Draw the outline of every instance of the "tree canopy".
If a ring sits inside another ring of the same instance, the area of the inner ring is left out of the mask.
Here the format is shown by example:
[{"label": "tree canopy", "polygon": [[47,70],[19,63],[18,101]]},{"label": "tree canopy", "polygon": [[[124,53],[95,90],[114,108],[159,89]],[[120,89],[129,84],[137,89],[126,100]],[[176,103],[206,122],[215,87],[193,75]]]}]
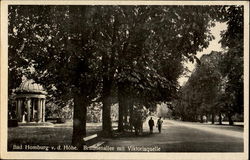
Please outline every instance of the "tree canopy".
[{"label": "tree canopy", "polygon": [[[196,66],[195,71],[193,72],[186,85],[180,91],[181,99],[177,104],[175,111],[175,116],[180,117],[185,121],[187,117],[191,120],[197,121],[197,116],[212,115],[212,122],[214,122],[214,116],[217,115],[220,117],[220,124],[221,122],[221,114],[224,114],[228,118],[229,124],[233,124],[233,120],[232,117],[236,114],[243,114],[243,65],[243,45],[244,47],[243,38],[243,6],[225,6],[220,9],[221,14],[219,20],[227,24],[227,29],[221,33],[222,38],[220,42],[225,51],[221,52],[212,52],[209,54],[201,56],[201,64]],[[188,114],[193,116],[188,116]]]}]

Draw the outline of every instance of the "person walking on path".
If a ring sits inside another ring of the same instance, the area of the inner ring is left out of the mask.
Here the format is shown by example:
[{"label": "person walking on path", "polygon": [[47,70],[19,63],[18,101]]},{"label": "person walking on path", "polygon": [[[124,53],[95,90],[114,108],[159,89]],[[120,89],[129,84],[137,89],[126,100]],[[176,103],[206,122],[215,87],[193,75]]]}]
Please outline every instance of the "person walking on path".
[{"label": "person walking on path", "polygon": [[163,120],[160,118],[162,117],[160,117],[157,122],[157,126],[159,131],[160,134],[161,132],[161,131]]},{"label": "person walking on path", "polygon": [[153,133],[154,120],[152,118],[152,116],[148,122],[150,130],[150,133]]}]

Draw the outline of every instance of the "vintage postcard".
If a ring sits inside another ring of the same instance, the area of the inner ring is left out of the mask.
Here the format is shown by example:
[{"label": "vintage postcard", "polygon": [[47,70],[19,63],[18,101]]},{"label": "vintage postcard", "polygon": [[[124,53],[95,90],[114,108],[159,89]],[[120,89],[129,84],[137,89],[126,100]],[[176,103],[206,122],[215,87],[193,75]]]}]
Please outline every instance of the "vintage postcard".
[{"label": "vintage postcard", "polygon": [[1,95],[1,138],[0,159],[198,159],[211,159],[244,160],[248,159],[249,101],[249,1],[62,1],[18,1],[2,0],[1,5]]}]

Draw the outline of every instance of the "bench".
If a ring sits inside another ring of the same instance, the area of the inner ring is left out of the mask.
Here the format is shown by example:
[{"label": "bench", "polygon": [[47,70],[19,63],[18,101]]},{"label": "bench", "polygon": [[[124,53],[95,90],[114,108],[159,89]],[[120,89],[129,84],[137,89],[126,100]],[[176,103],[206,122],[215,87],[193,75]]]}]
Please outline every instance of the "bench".
[{"label": "bench", "polygon": [[106,142],[99,142],[95,144],[90,146],[89,148],[92,149],[94,149],[104,144]]},{"label": "bench", "polygon": [[84,137],[83,139],[85,142],[95,138],[97,137],[97,134],[92,135],[87,137]]},{"label": "bench", "polygon": [[104,144],[105,142],[102,141],[98,142],[96,141],[99,139],[95,139],[99,137],[98,136],[97,134],[92,134],[94,135],[88,136],[83,138],[83,140],[86,146],[87,145],[88,145],[90,149],[95,149]]}]

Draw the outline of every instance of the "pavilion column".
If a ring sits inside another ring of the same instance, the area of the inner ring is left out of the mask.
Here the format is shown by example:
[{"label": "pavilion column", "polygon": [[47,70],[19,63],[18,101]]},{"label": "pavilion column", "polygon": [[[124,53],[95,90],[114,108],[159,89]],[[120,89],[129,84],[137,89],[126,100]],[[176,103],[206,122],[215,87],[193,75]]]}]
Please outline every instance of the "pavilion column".
[{"label": "pavilion column", "polygon": [[40,118],[40,122],[44,121],[43,120],[43,99],[40,99],[40,112],[39,116]]},{"label": "pavilion column", "polygon": [[37,117],[37,122],[41,122],[41,111],[42,113],[41,106],[41,99],[37,99],[37,115],[36,119]]},{"label": "pavilion column", "polygon": [[16,101],[16,115],[17,121],[19,117],[18,116],[18,105],[19,103],[17,98]]},{"label": "pavilion column", "polygon": [[27,103],[26,99],[22,99],[24,100],[21,100],[21,113],[22,117],[21,122],[24,123],[26,122],[27,112],[26,113],[27,109],[26,111]]},{"label": "pavilion column", "polygon": [[18,122],[20,118],[19,111],[19,99],[16,99],[16,115]]},{"label": "pavilion column", "polygon": [[43,109],[42,116],[42,122],[45,122],[45,99],[43,99],[42,102],[42,111]]},{"label": "pavilion column", "polygon": [[35,121],[35,99],[33,97],[32,102],[32,107],[31,105],[32,111],[32,121]]},{"label": "pavilion column", "polygon": [[43,99],[40,99],[40,116],[39,114],[41,122],[43,122]]},{"label": "pavilion column", "polygon": [[31,107],[31,99],[30,98],[26,100],[27,102],[26,101],[27,105],[26,108],[27,106],[27,122],[30,122],[31,118],[31,109],[30,111]]},{"label": "pavilion column", "polygon": [[22,120],[22,115],[21,104],[21,100],[19,99],[17,99],[17,113],[16,113],[18,121],[21,122]]}]

